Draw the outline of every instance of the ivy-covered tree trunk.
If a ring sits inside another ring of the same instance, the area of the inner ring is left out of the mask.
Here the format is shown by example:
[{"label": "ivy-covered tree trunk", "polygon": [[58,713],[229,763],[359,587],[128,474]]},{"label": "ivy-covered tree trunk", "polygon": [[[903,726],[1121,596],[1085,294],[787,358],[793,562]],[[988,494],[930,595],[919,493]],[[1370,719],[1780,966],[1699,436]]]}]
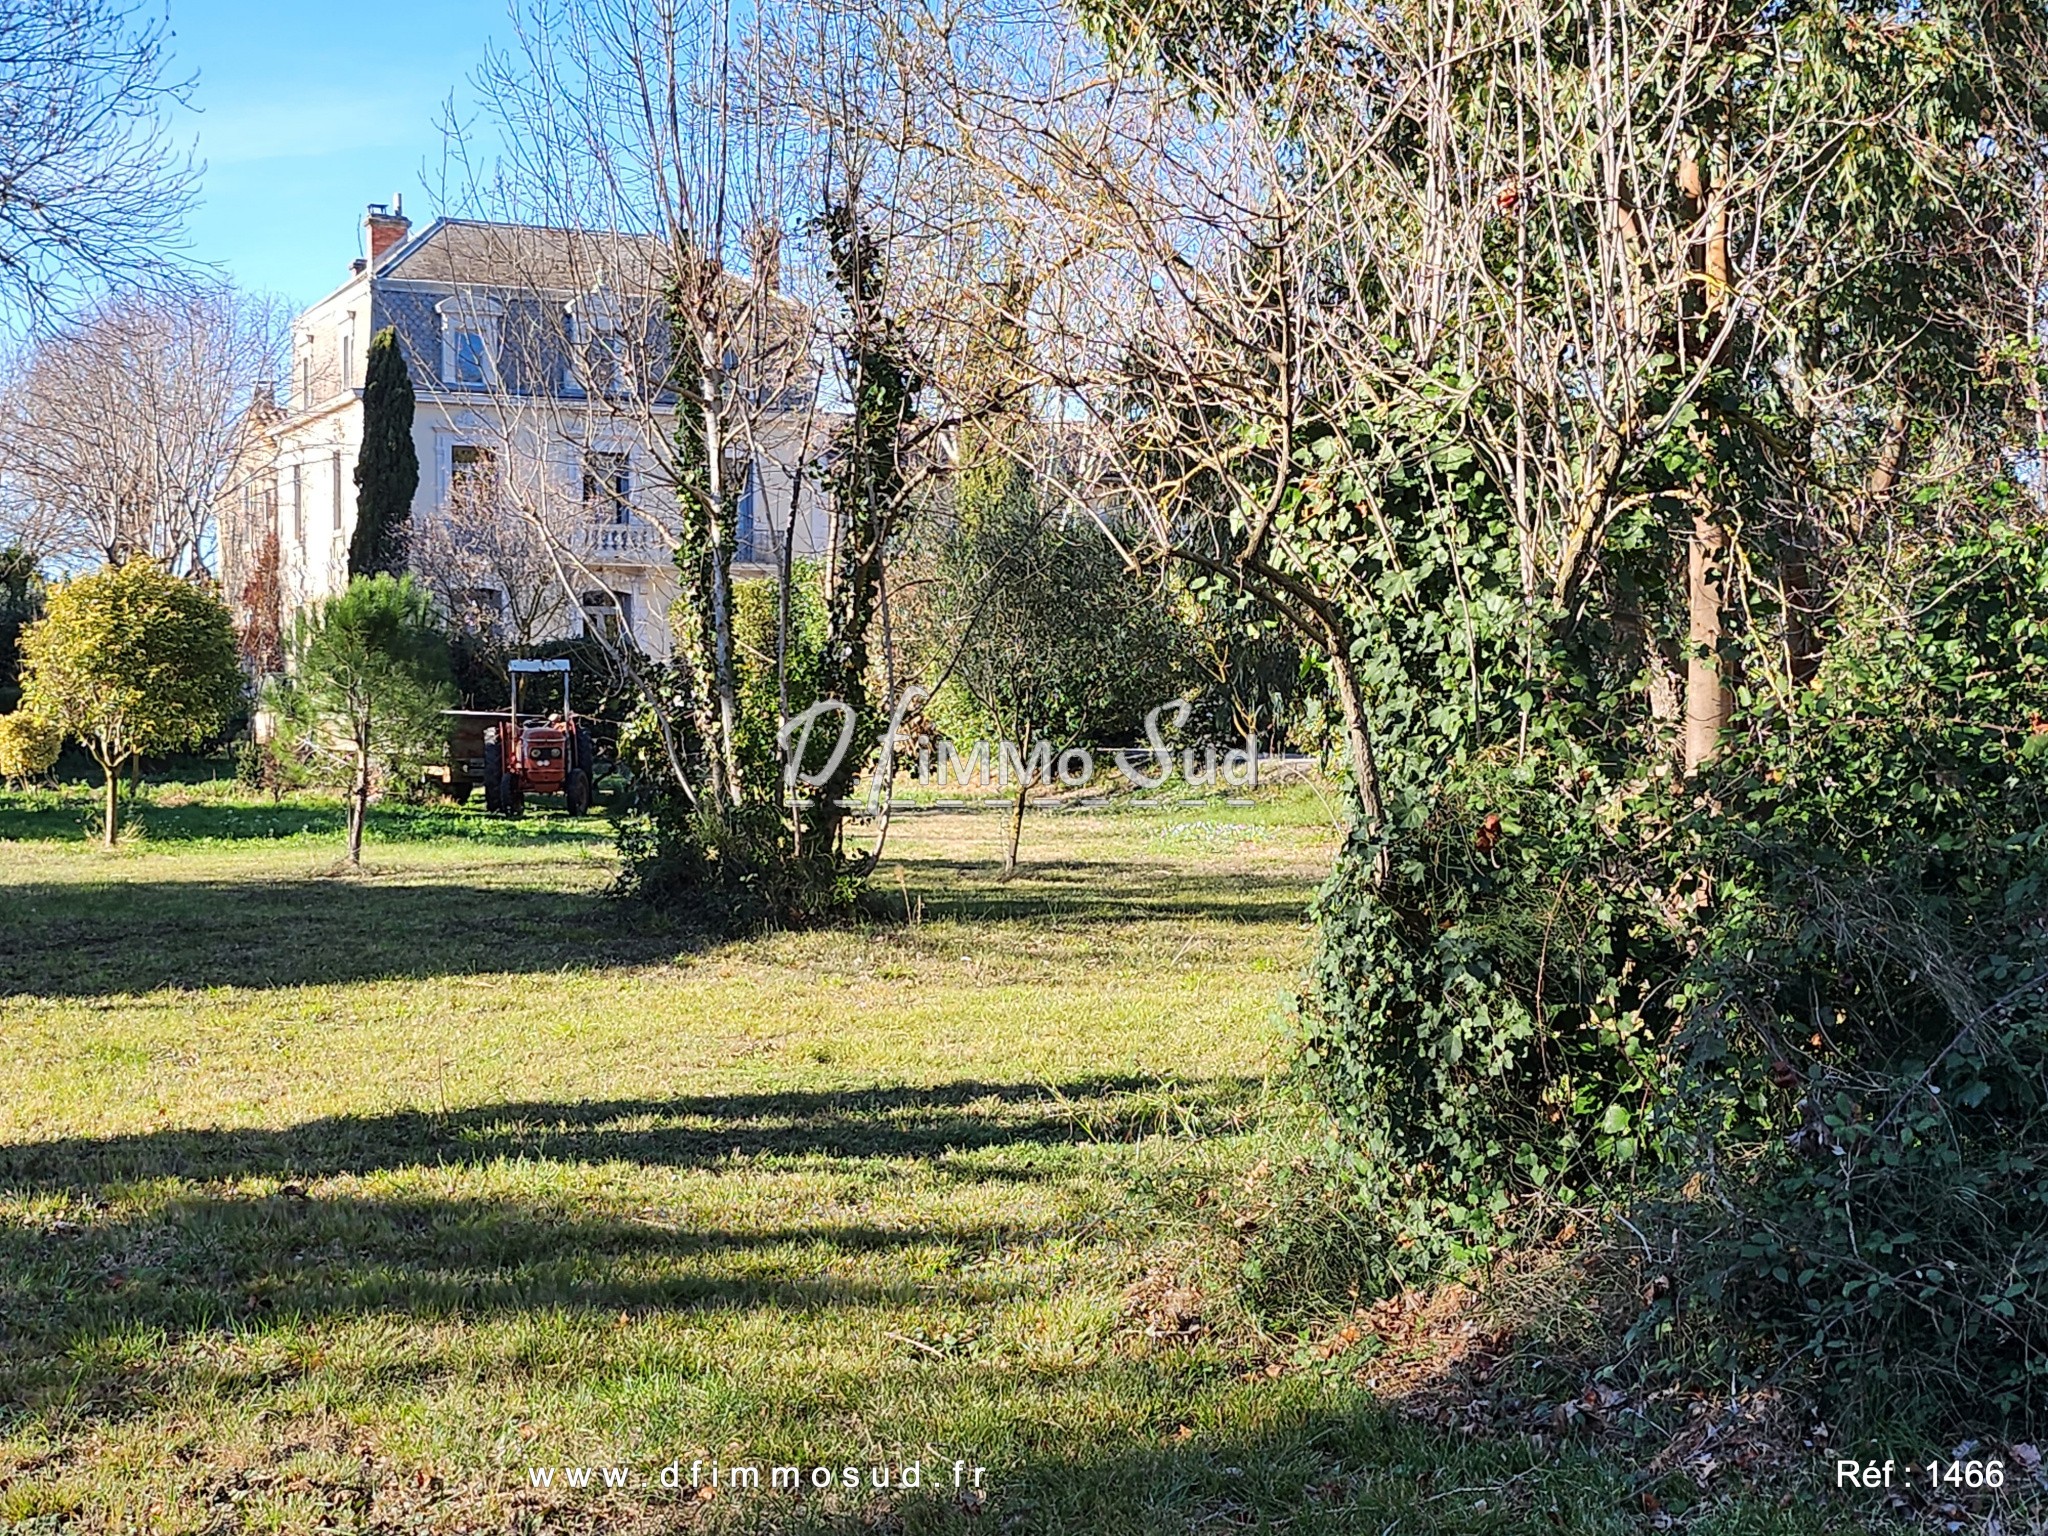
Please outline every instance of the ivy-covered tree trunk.
[{"label": "ivy-covered tree trunk", "polygon": [[357,519],[349,551],[350,577],[402,571],[405,557],[405,531],[419,483],[419,464],[412,434],[416,398],[395,328],[386,326],[372,338],[366,361],[363,421],[364,435],[353,477],[357,490]]},{"label": "ivy-covered tree trunk", "polygon": [[[883,563],[901,514],[906,477],[903,456],[903,432],[915,415],[915,395],[923,383],[907,359],[907,345],[896,323],[883,311],[881,253],[851,207],[841,204],[829,210],[825,219],[836,281],[853,317],[847,355],[851,376],[852,417],[838,434],[828,484],[834,511],[836,538],[827,591],[827,635],[821,697],[839,699],[861,719],[868,710],[869,633],[880,599]],[[848,753],[816,789],[805,835],[812,851],[837,853],[846,814],[842,804],[865,764]]]},{"label": "ivy-covered tree trunk", "polygon": [[670,294],[675,382],[678,398],[675,433],[679,534],[674,559],[678,577],[678,596],[674,607],[679,657],[688,675],[691,724],[705,772],[703,785],[715,804],[728,809],[737,807],[744,789],[734,741],[737,715],[732,638],[732,563],[737,532],[737,502],[724,484],[725,446],[720,418],[708,386],[685,293]]}]

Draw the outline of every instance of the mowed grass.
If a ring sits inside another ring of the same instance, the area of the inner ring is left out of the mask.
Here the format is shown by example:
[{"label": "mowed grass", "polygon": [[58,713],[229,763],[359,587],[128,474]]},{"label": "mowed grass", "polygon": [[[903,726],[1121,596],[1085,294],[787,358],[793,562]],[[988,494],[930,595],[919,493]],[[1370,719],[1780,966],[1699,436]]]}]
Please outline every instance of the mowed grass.
[{"label": "mowed grass", "polygon": [[[1237,1307],[1235,1207],[1250,1180],[1297,1153],[1309,1131],[1285,1087],[1284,1008],[1312,939],[1304,914],[1335,835],[1317,793],[1033,816],[1017,881],[995,880],[1001,816],[924,811],[897,819],[877,889],[893,916],[847,931],[716,942],[603,894],[614,872],[604,823],[544,814],[512,827],[470,812],[379,810],[363,874],[337,870],[339,809],[321,801],[241,802],[216,786],[156,791],[133,841],[103,855],[82,838],[83,792],[0,799],[0,1530],[299,1531],[1637,1531],[1650,1509],[1687,1508],[1695,1531],[1857,1529],[1870,1505],[1695,1498],[1590,1453],[1444,1434],[1371,1397],[1345,1357],[1313,1365]],[[855,1468],[861,1489],[690,1489],[691,1464]],[[631,1469],[621,1489],[567,1487],[579,1467]],[[921,1487],[872,1488],[873,1469],[916,1464]]]}]

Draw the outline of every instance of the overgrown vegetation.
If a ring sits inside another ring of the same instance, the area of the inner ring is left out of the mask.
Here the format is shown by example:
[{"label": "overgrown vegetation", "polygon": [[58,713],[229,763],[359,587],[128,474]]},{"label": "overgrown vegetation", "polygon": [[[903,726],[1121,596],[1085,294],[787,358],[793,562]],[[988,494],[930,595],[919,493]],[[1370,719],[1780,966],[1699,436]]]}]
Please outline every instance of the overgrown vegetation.
[{"label": "overgrown vegetation", "polygon": [[1371,1234],[1364,1256],[1384,1285],[1459,1270],[1573,1219],[1625,1217],[1659,1257],[1630,1368],[1650,1378],[1678,1368],[1782,1382],[1791,1374],[1844,1413],[1923,1414],[1947,1427],[2026,1426],[2041,1405],[2048,1264],[2040,1169],[2048,1137],[2048,933],[2041,925],[2048,870],[2048,568],[2041,529],[2020,520],[1954,542],[1933,535],[1845,597],[1837,638],[1810,684],[1779,709],[1763,701],[1703,777],[1554,739],[1447,764],[1381,843],[1355,842],[1321,900],[1324,944],[1302,1023],[1319,1088],[1348,1135],[1352,1183]]}]

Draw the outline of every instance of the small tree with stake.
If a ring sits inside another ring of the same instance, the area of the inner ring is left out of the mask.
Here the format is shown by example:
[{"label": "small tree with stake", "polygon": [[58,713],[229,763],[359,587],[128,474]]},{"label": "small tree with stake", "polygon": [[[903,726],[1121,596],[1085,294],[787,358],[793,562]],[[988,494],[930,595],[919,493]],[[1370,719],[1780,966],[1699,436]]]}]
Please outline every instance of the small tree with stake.
[{"label": "small tree with stake", "polygon": [[419,481],[419,464],[412,433],[416,397],[395,328],[389,326],[375,333],[367,353],[364,392],[364,435],[354,476],[357,492],[357,521],[349,551],[350,577],[399,572],[405,557],[405,529]]},{"label": "small tree with stake", "polygon": [[242,689],[233,623],[225,607],[207,590],[166,573],[152,561],[141,558],[51,588],[44,618],[23,632],[23,710],[81,742],[104,774],[103,844],[111,849],[118,833],[118,773],[144,754],[193,745],[224,724]]},{"label": "small tree with stake", "polygon": [[382,574],[354,579],[343,593],[297,616],[287,643],[287,679],[276,692],[277,713],[294,739],[313,755],[337,760],[348,767],[348,861],[359,868],[365,819],[374,776],[381,764],[412,759],[434,744],[443,728],[440,712],[453,702],[451,671],[446,639],[434,622],[430,595],[410,578]]}]

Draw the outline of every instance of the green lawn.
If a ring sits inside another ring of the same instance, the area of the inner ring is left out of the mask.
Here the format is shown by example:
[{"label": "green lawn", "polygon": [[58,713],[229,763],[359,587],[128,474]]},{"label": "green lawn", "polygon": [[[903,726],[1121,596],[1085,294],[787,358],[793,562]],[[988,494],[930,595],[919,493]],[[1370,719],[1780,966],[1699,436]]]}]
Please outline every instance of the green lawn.
[{"label": "green lawn", "polygon": [[[340,810],[318,800],[272,805],[189,784],[156,790],[133,841],[103,855],[82,837],[86,793],[0,798],[0,1531],[955,1531],[1637,1531],[1666,1506],[1699,1532],[1823,1529],[1821,1497],[1700,1498],[1682,1478],[1650,1485],[1570,1444],[1471,1438],[1415,1421],[1362,1385],[1375,1338],[1330,1356],[1263,1333],[1233,1300],[1240,1213],[1305,1133],[1284,1085],[1283,1007],[1310,940],[1303,910],[1330,852],[1326,800],[1313,792],[1033,817],[1018,881],[995,882],[1000,816],[927,810],[897,820],[880,886],[897,919],[856,931],[713,943],[603,894],[612,872],[604,823],[541,815],[513,828],[472,812],[380,810],[362,876],[338,873]],[[919,1489],[772,1491],[769,1468],[916,1465]],[[661,1468],[711,1464],[761,1467],[762,1489],[662,1490]],[[631,1467],[626,1490],[570,1489],[564,1467]],[[1866,1499],[1836,1509],[1848,1530],[1874,1507]]]}]

